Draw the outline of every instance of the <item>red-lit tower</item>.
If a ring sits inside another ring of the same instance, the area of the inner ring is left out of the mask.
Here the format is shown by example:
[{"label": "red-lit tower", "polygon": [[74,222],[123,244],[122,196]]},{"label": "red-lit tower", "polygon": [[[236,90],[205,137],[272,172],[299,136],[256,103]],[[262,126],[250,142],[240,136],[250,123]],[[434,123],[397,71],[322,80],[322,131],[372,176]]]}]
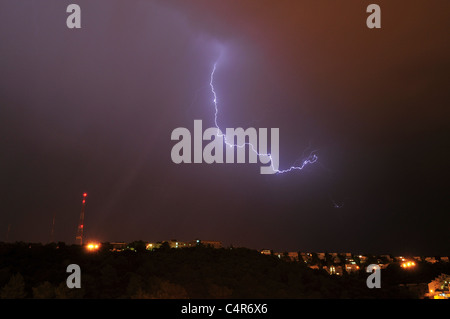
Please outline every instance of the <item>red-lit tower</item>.
[{"label": "red-lit tower", "polygon": [[83,237],[84,219],[86,203],[87,193],[83,193],[82,206],[78,228],[77,233],[76,239],[78,244],[82,245],[83,243]]}]

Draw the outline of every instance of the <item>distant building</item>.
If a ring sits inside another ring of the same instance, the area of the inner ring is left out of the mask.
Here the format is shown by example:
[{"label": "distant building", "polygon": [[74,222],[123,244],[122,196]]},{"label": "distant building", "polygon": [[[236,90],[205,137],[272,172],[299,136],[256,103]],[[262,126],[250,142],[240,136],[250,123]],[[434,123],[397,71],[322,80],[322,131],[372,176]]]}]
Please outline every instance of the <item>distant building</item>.
[{"label": "distant building", "polygon": [[341,258],[338,256],[332,256],[333,263],[338,264],[342,262]]},{"label": "distant building", "polygon": [[124,242],[113,242],[109,244],[111,245],[111,251],[122,251],[126,249],[127,248],[127,244]]},{"label": "distant building", "polygon": [[364,264],[367,260],[368,258],[368,257],[363,255],[359,255],[357,256],[360,261],[360,263]]},{"label": "distant building", "polygon": [[291,261],[298,261],[299,259],[298,252],[288,252],[287,255]]},{"label": "distant building", "polygon": [[[330,275],[343,275],[343,271],[341,266],[336,265],[332,265],[328,267],[326,266],[322,268],[327,271]],[[310,268],[312,268],[311,266]]]},{"label": "distant building", "polygon": [[449,257],[442,257],[440,258],[441,262],[449,262]]},{"label": "distant building", "polygon": [[434,257],[426,257],[425,260],[426,262],[431,263],[433,264],[437,262],[436,258]]},{"label": "distant building", "polygon": [[325,260],[325,253],[317,253],[318,258],[321,260]]},{"label": "distant building", "polygon": [[195,247],[201,244],[202,245],[209,247],[216,248],[222,248],[222,243],[219,241],[206,241],[198,239],[193,240],[188,242],[180,241],[176,239],[171,239],[171,240],[159,242],[150,242],[146,243],[146,246],[147,250],[151,250],[156,249],[161,247],[163,243],[167,243],[168,244],[170,248],[178,249],[179,248],[184,248]]},{"label": "distant building", "polygon": [[149,242],[147,243],[146,244],[146,248],[147,250],[151,250],[156,249],[161,247],[162,243],[160,242],[155,243],[153,242]]},{"label": "distant building", "polygon": [[201,239],[196,239],[187,243],[188,247],[194,247],[199,245],[201,241],[199,240]]},{"label": "distant building", "polygon": [[[327,271],[330,275],[335,274],[335,266],[331,265],[330,267],[326,266],[323,267],[323,270]],[[311,266],[310,268],[312,268]]]},{"label": "distant building", "polygon": [[349,273],[358,272],[360,268],[356,263],[349,263],[345,264],[345,269],[347,273]]},{"label": "distant building", "polygon": [[312,258],[312,254],[310,253],[300,253],[301,260],[306,263],[311,262]]},{"label": "distant building", "polygon": [[428,292],[426,295],[427,297],[435,299],[449,299],[450,297],[450,289],[449,291],[450,283],[450,275],[446,274],[441,274],[428,284]]},{"label": "distant building", "polygon": [[259,252],[262,254],[267,255],[271,255],[272,253],[272,251],[268,249],[264,249]]},{"label": "distant building", "polygon": [[344,253],[343,255],[345,259],[345,262],[348,263],[354,262],[354,260],[351,253]]},{"label": "distant building", "polygon": [[186,247],[186,243],[181,242],[175,239],[171,239],[168,243],[171,249],[172,248],[179,248]]}]

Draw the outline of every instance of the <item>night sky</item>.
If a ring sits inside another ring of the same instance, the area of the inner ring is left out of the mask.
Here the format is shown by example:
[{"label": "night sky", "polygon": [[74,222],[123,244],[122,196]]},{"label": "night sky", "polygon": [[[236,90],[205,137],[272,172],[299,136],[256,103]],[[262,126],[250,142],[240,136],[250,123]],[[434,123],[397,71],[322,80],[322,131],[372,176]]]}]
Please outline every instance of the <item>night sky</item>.
[{"label": "night sky", "polygon": [[[449,255],[449,147],[450,1],[372,1],[188,0],[28,1],[5,0],[0,5],[0,241],[49,242],[53,215],[55,219],[55,240],[74,244],[83,192],[88,192],[85,222],[85,238],[104,241],[217,239],[227,245],[279,251],[297,251]],[[219,100],[221,128],[280,128],[280,170],[315,151],[319,161],[299,171],[278,175],[260,175],[260,164],[174,164],[171,159],[171,131],[184,126],[193,132],[194,119],[202,119],[204,128],[214,127],[214,108],[209,82],[211,70],[220,55],[214,82]],[[66,7],[71,3],[80,4],[82,29],[68,29]],[[380,4],[382,29],[368,29],[366,7],[371,3]]]}]

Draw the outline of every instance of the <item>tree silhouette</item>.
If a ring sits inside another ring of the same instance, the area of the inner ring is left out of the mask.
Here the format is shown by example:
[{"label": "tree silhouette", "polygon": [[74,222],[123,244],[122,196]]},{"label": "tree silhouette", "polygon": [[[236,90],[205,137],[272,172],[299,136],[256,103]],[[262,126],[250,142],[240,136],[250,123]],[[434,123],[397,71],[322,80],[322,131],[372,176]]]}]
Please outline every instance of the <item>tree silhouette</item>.
[{"label": "tree silhouette", "polygon": [[176,284],[166,281],[162,281],[159,285],[155,293],[153,295],[152,293],[152,298],[159,299],[187,299],[188,295],[184,287],[180,285]]},{"label": "tree silhouette", "polygon": [[166,241],[164,241],[159,248],[159,250],[163,251],[168,250],[170,250],[170,244]]},{"label": "tree silhouette", "polygon": [[45,282],[37,286],[32,288],[33,296],[33,298],[38,299],[51,299],[55,298],[55,288],[50,282],[46,281]]},{"label": "tree silhouette", "polygon": [[11,276],[11,277],[8,283],[1,289],[0,296],[3,299],[22,299],[26,297],[25,286],[25,284],[23,276],[19,273],[15,275]]},{"label": "tree silhouette", "polygon": [[[416,268],[406,271],[396,262],[383,270],[383,291],[366,288],[367,273],[360,263],[360,273],[345,276],[331,276],[323,270],[310,269],[311,263],[288,262],[282,258],[262,254],[255,250],[245,248],[219,249],[199,246],[179,249],[170,249],[167,243],[160,249],[135,253],[132,249],[118,252],[106,250],[94,254],[87,252],[78,245],[62,245],[58,248],[54,245],[4,244],[0,243],[0,298],[85,298],[89,299],[104,298],[181,298],[343,298],[409,298],[411,294],[406,286],[402,288],[398,284],[407,284],[428,283],[441,273],[450,273],[450,263],[417,263]],[[81,289],[75,288],[69,289],[66,284],[67,275],[66,266],[75,262],[82,268]],[[313,253],[313,264],[323,264]],[[343,264],[346,256],[339,256]],[[359,259],[354,256],[354,260],[359,263]]]},{"label": "tree silhouette", "polygon": [[73,289],[68,288],[66,282],[64,281],[65,282],[61,282],[59,286],[55,289],[55,297],[58,299],[79,299],[83,298],[84,294],[84,289],[82,288],[71,288]]},{"label": "tree silhouette", "polygon": [[215,284],[211,284],[208,288],[208,292],[211,298],[218,299],[224,299],[231,298],[232,296],[233,290],[229,288],[224,286],[220,286]]}]

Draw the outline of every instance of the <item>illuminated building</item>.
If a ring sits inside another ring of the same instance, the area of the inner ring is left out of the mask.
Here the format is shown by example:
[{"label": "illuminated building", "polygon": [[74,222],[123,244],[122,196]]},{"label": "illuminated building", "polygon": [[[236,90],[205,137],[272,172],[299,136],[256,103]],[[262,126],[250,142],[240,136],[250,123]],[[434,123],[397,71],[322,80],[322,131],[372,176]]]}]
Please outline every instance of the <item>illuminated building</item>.
[{"label": "illuminated building", "polygon": [[426,257],[425,260],[426,262],[431,263],[433,264],[437,262],[436,258],[434,257]]},{"label": "illuminated building", "polygon": [[428,287],[429,291],[427,295],[429,298],[438,299],[449,299],[450,297],[450,275],[446,274],[441,274],[428,284]]},{"label": "illuminated building", "polygon": [[161,243],[146,243],[146,248],[147,250],[151,250],[159,248],[161,245]]},{"label": "illuminated building", "polygon": [[347,273],[358,272],[360,268],[354,261],[353,262],[346,264],[345,265],[345,269]]},{"label": "illuminated building", "polygon": [[366,262],[368,258],[367,256],[362,255],[358,255],[358,257],[360,261],[360,263],[366,263]]},{"label": "illuminated building", "polygon": [[312,254],[310,253],[300,253],[300,255],[302,259],[305,263],[311,262],[312,260]]},{"label": "illuminated building", "polygon": [[109,244],[112,246],[111,247],[111,251],[122,251],[126,249],[127,245],[125,242],[113,242]]},{"label": "illuminated building", "polygon": [[[339,275],[339,276],[343,274],[343,271],[341,266],[336,265],[332,265],[329,267],[325,266],[323,269],[327,271],[330,275]],[[311,267],[309,268],[314,268],[312,267]]]},{"label": "illuminated building", "polygon": [[290,260],[293,261],[298,261],[299,259],[298,252],[288,252],[287,254]]},{"label": "illuminated building", "polygon": [[186,245],[186,244],[179,241],[175,239],[171,239],[173,240],[168,241],[168,243],[171,249],[172,248],[178,248],[185,247]]}]

